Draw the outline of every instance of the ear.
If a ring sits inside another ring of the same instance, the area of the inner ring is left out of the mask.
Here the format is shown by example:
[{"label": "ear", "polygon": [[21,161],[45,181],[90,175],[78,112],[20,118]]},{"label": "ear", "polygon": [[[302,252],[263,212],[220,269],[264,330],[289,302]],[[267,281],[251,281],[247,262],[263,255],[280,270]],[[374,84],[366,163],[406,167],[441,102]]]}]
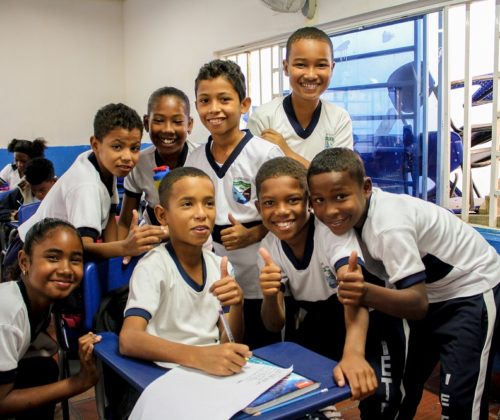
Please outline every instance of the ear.
[{"label": "ear", "polygon": [[24,250],[20,250],[18,254],[18,264],[21,270],[21,272],[25,272],[28,271],[29,265],[29,258],[27,254],[26,254]]},{"label": "ear", "polygon": [[366,177],[364,178],[363,187],[363,192],[366,198],[370,197],[372,190],[372,181],[370,177]]},{"label": "ear", "polygon": [[259,200],[255,200],[254,204],[259,214],[261,213],[260,203]]},{"label": "ear", "polygon": [[189,117],[188,124],[188,128],[187,130],[188,134],[191,134],[193,127],[193,125],[194,121],[192,117]]},{"label": "ear", "polygon": [[332,63],[331,70],[333,71],[334,68],[336,64],[335,60],[333,60]]},{"label": "ear", "polygon": [[249,97],[245,97],[241,102],[240,106],[241,112],[241,114],[244,114],[248,112],[250,108],[251,104],[251,98]]},{"label": "ear", "polygon": [[149,133],[149,116],[147,115],[143,115],[143,123],[145,131]]},{"label": "ear", "polygon": [[154,210],[155,216],[162,226],[168,226],[168,222],[167,213],[168,213],[162,205],[158,204],[156,204]]},{"label": "ear", "polygon": [[283,59],[283,71],[285,75],[286,76],[288,77],[289,76],[288,67],[288,61],[285,59]]},{"label": "ear", "polygon": [[99,146],[102,143],[94,136],[93,135],[90,139],[90,144],[93,151],[96,152],[98,150]]}]

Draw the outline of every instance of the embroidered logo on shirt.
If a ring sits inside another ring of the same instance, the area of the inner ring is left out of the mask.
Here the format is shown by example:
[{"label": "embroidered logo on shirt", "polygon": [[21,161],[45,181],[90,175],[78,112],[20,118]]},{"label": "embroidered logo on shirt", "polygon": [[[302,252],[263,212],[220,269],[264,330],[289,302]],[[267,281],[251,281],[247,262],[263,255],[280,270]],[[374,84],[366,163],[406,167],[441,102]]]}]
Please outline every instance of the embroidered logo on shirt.
[{"label": "embroidered logo on shirt", "polygon": [[335,138],[332,134],[328,134],[328,132],[325,136],[325,149],[330,148],[331,148],[335,147],[334,142],[335,142]]},{"label": "embroidered logo on shirt", "polygon": [[237,203],[245,204],[249,202],[251,197],[251,183],[249,180],[242,178],[234,178],[232,188],[233,198]]},{"label": "embroidered logo on shirt", "polygon": [[322,269],[326,283],[333,289],[337,288],[338,284],[335,276],[329,267],[325,265],[321,264]]}]

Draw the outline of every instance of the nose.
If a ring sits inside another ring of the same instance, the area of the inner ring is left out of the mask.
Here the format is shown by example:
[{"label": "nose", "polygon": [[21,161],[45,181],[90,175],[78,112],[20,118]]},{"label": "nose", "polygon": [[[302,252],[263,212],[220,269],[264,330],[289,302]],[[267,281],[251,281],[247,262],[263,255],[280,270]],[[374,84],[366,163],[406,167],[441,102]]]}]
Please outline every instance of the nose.
[{"label": "nose", "polygon": [[306,75],[305,76],[312,79],[316,78],[316,71],[315,66],[314,66],[310,65],[312,66],[307,67],[306,71]]},{"label": "nose", "polygon": [[277,206],[277,210],[276,210],[278,214],[284,214],[288,213],[288,208],[285,202],[279,202]]},{"label": "nose", "polygon": [[218,113],[220,110],[220,106],[218,101],[214,100],[212,100],[209,104],[209,112],[214,113]]},{"label": "nose", "polygon": [[332,218],[334,218],[339,212],[338,208],[335,204],[329,203],[327,203],[326,208],[326,216],[331,219]]},{"label": "nose", "polygon": [[166,121],[164,125],[164,131],[166,132],[173,133],[175,131],[174,128],[174,127],[171,121]]},{"label": "nose", "polygon": [[58,268],[59,273],[62,274],[66,276],[71,276],[71,267],[69,259],[65,258],[61,258]]},{"label": "nose", "polygon": [[198,220],[204,220],[208,217],[207,216],[204,206],[201,204],[200,204],[196,206],[196,209],[194,217]]},{"label": "nose", "polygon": [[131,151],[130,148],[124,147],[126,148],[123,148],[121,156],[121,160],[124,162],[128,162],[131,161],[132,157]]}]

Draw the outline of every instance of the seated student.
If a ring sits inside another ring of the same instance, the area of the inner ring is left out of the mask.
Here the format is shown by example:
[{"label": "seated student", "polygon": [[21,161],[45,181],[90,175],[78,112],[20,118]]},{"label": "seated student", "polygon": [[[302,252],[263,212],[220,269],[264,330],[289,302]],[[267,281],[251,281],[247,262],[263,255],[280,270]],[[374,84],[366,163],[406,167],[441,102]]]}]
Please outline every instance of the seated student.
[{"label": "seated student", "polygon": [[[360,403],[360,408],[363,418],[395,419],[400,399],[399,385],[404,364],[404,343],[402,331],[402,321],[374,311],[370,315],[370,332],[366,348],[367,359],[374,368],[379,380],[378,390],[374,370],[364,361],[366,326],[362,320],[367,318],[367,309],[361,308],[360,313],[352,312],[352,307],[345,307],[338,301],[337,294],[338,281],[342,281],[349,273],[348,260],[353,250],[362,256],[354,231],[337,237],[308,210],[306,170],[298,161],[285,157],[272,159],[262,165],[256,176],[257,198],[256,205],[269,232],[261,243],[261,268],[260,283],[263,293],[262,317],[267,328],[278,332],[285,324],[285,317],[290,318],[290,298],[301,309],[295,323],[287,319],[285,339],[296,342],[334,360],[340,360],[334,375],[337,382],[342,385],[347,377],[354,399],[362,399],[376,390],[376,394]],[[352,261],[355,268],[356,260]]]},{"label": "seated student", "polygon": [[147,203],[143,216],[144,221],[148,224],[159,225],[154,214],[154,208],[159,203],[158,184],[153,178],[155,168],[166,165],[170,170],[183,166],[191,147],[186,140],[192,129],[193,120],[190,114],[190,106],[189,99],[185,93],[174,87],[163,87],[153,92],[148,101],[147,114],[143,116],[144,126],[149,135],[153,145],[141,151],[137,165],[133,169],[125,178],[124,182],[125,192],[121,208],[119,223],[120,234],[127,236],[132,218],[132,211],[139,208],[142,195]]},{"label": "seated student", "polygon": [[307,167],[311,159],[323,149],[333,147],[353,147],[352,122],[346,110],[320,98],[329,86],[335,64],[333,56],[333,46],[330,37],[320,29],[313,27],[303,27],[294,32],[287,40],[286,49],[286,56],[282,63],[285,75],[289,77],[291,92],[289,96],[277,98],[257,108],[250,116],[247,127],[254,134],[279,145],[285,155],[296,159]]},{"label": "seated student", "polygon": [[322,151],[313,160],[307,173],[312,206],[316,215],[335,235],[342,235],[354,228],[360,237],[367,269],[384,275],[389,287],[383,287],[361,281],[344,281],[339,288],[339,299],[346,305],[365,305],[394,316],[411,319],[408,356],[404,378],[404,397],[398,418],[413,418],[422,395],[423,385],[440,361],[440,398],[443,418],[458,419],[488,419],[488,381],[494,352],[491,346],[494,331],[498,331],[500,303],[500,257],[477,231],[450,212],[432,203],[406,195],[388,193],[372,186],[370,178],[366,178],[362,160],[351,150],[339,148]]},{"label": "seated student", "polygon": [[249,131],[240,129],[240,117],[249,110],[251,100],[246,95],[245,79],[238,64],[228,60],[214,60],[201,67],[195,82],[196,108],[203,124],[211,133],[206,145],[195,149],[188,157],[186,165],[202,169],[209,175],[215,185],[216,201],[218,209],[214,231],[212,236],[215,254],[228,257],[235,270],[236,277],[243,290],[245,298],[245,335],[244,342],[252,348],[257,348],[281,340],[280,334],[272,334],[263,326],[260,314],[262,296],[258,282],[257,254],[260,241],[266,233],[254,204],[255,197],[255,176],[260,165],[271,158],[284,155],[279,147],[258,137],[253,136]]},{"label": "seated student", "polygon": [[134,110],[123,104],[110,104],[99,109],[94,118],[94,135],[90,138],[91,150],[79,155],[71,166],[60,178],[44,199],[34,215],[19,227],[19,237],[23,241],[26,233],[33,224],[46,217],[56,217],[71,222],[78,230],[82,236],[86,256],[106,258],[130,255],[140,255],[159,243],[163,230],[159,227],[149,226],[137,227],[137,212],[131,222],[129,234],[123,239],[118,239],[115,215],[118,202],[118,194],[116,186],[116,176],[124,177],[133,169],[138,159],[143,126],[140,118]]},{"label": "seated student", "polygon": [[172,363],[194,368],[213,374],[223,376],[231,375],[240,371],[251,353],[246,345],[231,342],[231,334],[224,330],[220,317],[220,307],[231,307],[225,316],[236,341],[241,341],[243,334],[243,293],[232,275],[226,256],[222,258],[204,249],[203,245],[211,234],[214,225],[216,212],[214,186],[210,179],[203,171],[189,167],[174,169],[161,183],[159,192],[161,204],[156,206],[155,213],[158,220],[170,229],[170,238],[166,245],[158,246],[147,254],[138,262],[130,281],[130,291],[119,341],[121,354],[151,360],[168,367]]},{"label": "seated student", "polygon": [[[6,165],[0,172],[0,183],[6,183],[11,189],[17,186],[22,180],[27,163],[32,159],[38,157],[44,157],[44,152],[47,147],[45,139],[41,138],[38,138],[33,141],[26,140],[14,139],[9,143],[7,149],[10,153],[14,153],[14,163]],[[21,182],[21,188],[26,188],[26,184]]]},{"label": "seated student", "polygon": [[55,403],[83,392],[95,385],[98,379],[97,371],[93,356],[93,345],[100,341],[100,337],[90,332],[79,339],[80,372],[66,379],[58,381],[58,368],[56,360],[52,357],[57,351],[57,345],[47,332],[53,304],[66,297],[80,284],[83,274],[83,249],[81,237],[72,225],[61,220],[46,218],[33,226],[27,234],[23,249],[19,254],[19,264],[22,270],[21,281],[0,283],[0,417],[23,419],[53,419]]},{"label": "seated student", "polygon": [[0,221],[16,220],[18,210],[21,205],[31,203],[35,201],[41,201],[52,187],[57,179],[54,172],[54,167],[51,161],[47,159],[39,157],[29,161],[26,165],[24,179],[29,187],[24,191],[19,186],[11,190],[0,202]]}]

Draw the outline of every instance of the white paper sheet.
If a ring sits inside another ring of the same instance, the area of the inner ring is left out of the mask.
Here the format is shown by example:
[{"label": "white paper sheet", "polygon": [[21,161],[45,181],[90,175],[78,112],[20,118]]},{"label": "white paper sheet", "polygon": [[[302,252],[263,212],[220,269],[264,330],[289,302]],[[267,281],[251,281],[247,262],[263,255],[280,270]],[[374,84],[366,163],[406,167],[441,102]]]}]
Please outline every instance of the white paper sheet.
[{"label": "white paper sheet", "polygon": [[291,372],[293,367],[285,369],[279,367],[253,363],[249,361],[244,367],[242,372],[228,377],[222,377],[210,375],[197,370],[181,367],[174,368],[154,381],[144,390],[136,404],[129,418],[131,420],[151,420],[168,418],[177,420],[188,419],[199,419],[226,420],[244,408],[266,390]]}]

